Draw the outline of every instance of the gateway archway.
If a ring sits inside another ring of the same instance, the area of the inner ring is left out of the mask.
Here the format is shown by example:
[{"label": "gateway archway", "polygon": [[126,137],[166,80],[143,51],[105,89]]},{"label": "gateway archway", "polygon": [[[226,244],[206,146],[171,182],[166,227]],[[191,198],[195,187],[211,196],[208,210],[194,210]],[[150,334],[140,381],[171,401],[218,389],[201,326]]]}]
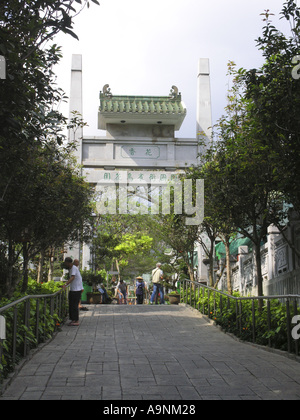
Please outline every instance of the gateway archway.
[{"label": "gateway archway", "polygon": [[[76,157],[79,164],[83,167],[82,171],[88,182],[97,185],[102,182],[111,181],[123,173],[133,177],[138,173],[145,179],[152,180],[157,176],[161,179],[170,179],[187,167],[198,164],[198,155],[200,151],[199,140],[210,142],[212,121],[211,114],[209,59],[200,59],[198,71],[197,114],[196,134],[195,138],[181,138],[174,135],[179,131],[187,113],[181,94],[176,86],[172,86],[169,95],[163,96],[132,96],[116,95],[108,84],[104,85],[100,95],[100,102],[98,112],[98,129],[106,130],[106,136],[84,136],[83,128],[77,129],[75,133],[70,133],[69,140],[78,142]],[[71,73],[70,117],[75,110],[84,116],[82,106],[82,55],[73,55]],[[87,267],[90,256],[88,246],[83,246],[82,267]],[[75,258],[80,258],[79,246],[74,246],[69,253]]]}]

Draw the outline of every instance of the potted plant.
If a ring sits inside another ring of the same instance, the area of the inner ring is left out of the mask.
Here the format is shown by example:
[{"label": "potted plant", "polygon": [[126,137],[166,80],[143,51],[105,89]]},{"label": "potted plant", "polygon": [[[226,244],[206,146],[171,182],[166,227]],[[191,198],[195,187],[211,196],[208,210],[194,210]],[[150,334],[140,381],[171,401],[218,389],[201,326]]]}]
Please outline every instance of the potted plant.
[{"label": "potted plant", "polygon": [[101,302],[101,294],[97,289],[97,284],[100,284],[103,280],[102,276],[90,270],[84,270],[82,273],[82,277],[84,285],[84,287],[86,291],[86,300],[88,304],[100,304]]},{"label": "potted plant", "polygon": [[99,292],[87,292],[87,303],[90,304],[100,304],[101,302],[101,293]]},{"label": "potted plant", "polygon": [[172,291],[174,292],[169,293],[169,296],[168,294],[170,304],[177,305],[180,303],[180,294],[176,291]]}]

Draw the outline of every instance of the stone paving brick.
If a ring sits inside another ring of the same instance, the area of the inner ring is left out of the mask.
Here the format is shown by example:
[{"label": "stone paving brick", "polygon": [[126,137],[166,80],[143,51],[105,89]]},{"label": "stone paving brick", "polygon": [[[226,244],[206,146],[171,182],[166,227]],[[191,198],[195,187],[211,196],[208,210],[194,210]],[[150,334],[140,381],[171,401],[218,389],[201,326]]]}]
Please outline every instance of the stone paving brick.
[{"label": "stone paving brick", "polygon": [[65,325],[55,339],[42,348],[24,365],[3,395],[0,400],[74,400],[104,400],[152,401],[233,400],[300,400],[300,364],[281,355],[270,353],[234,340],[210,324],[198,313],[183,306],[144,306],[88,305],[89,311],[81,314],[79,327],[75,328]]}]

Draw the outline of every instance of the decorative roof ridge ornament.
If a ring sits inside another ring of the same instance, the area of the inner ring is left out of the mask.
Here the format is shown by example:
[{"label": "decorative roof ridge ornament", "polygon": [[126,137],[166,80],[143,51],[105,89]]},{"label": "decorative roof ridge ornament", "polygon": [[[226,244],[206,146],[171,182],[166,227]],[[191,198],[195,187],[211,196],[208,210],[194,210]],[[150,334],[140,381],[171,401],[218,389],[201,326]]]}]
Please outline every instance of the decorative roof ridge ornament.
[{"label": "decorative roof ridge ornament", "polygon": [[173,85],[171,90],[168,96],[161,96],[113,95],[107,83],[100,92],[100,103],[98,117],[98,129],[107,130],[107,124],[121,124],[125,122],[129,125],[153,125],[162,124],[166,126],[174,126],[175,131],[179,130],[187,113],[185,105],[182,101],[181,96],[177,86]]},{"label": "decorative roof ridge ornament", "polygon": [[113,96],[111,92],[111,90],[109,86],[109,84],[105,84],[103,87],[103,95],[106,97],[111,98]]},{"label": "decorative roof ridge ornament", "polygon": [[170,91],[169,97],[173,99],[174,99],[178,98],[179,94],[179,91],[177,87],[173,85],[171,90]]}]

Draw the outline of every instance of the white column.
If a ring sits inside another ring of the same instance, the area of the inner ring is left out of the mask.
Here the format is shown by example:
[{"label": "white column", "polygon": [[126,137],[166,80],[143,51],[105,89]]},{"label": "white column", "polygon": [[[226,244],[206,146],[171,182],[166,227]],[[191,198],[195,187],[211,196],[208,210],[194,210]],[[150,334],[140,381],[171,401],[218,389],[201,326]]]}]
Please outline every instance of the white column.
[{"label": "white column", "polygon": [[[83,116],[82,93],[82,55],[78,54],[72,54],[71,80],[70,96],[69,107],[69,116],[70,120],[73,116],[71,112],[76,111]],[[68,134],[69,138],[69,142],[75,141],[78,145],[75,155],[80,165],[82,162],[82,143],[83,131],[82,127],[79,127],[75,129],[70,128]]]},{"label": "white column", "polygon": [[200,58],[198,66],[198,72],[197,101],[197,140],[205,139],[206,144],[210,141],[212,134],[212,128],[211,130],[212,123],[211,100],[210,75],[209,59],[205,58]]},{"label": "white column", "polygon": [[81,267],[83,271],[84,270],[87,269],[87,270],[91,269],[91,264],[90,266],[91,259],[91,255],[90,244],[85,243],[83,244],[82,255],[82,263]]},{"label": "white column", "polygon": [[268,279],[269,281],[276,277],[275,262],[275,245],[276,239],[280,233],[279,229],[274,225],[270,225],[268,228]]},{"label": "white column", "polygon": [[[78,54],[72,55],[71,76],[70,101],[69,99],[69,118],[72,119],[72,111],[76,111],[82,115],[83,114],[82,97],[82,55]],[[76,156],[78,164],[82,164],[82,143],[83,131],[82,127],[75,129],[69,129],[68,136],[68,142],[77,142],[77,149],[74,155]],[[73,244],[70,246],[66,246],[67,250],[66,256],[76,259],[80,260],[80,250],[81,246],[79,242]]]},{"label": "white column", "polygon": [[66,251],[67,251],[64,256],[65,257],[71,257],[74,261],[74,259],[78,259],[80,262],[80,243],[78,242],[74,242],[72,245],[68,244],[65,245]]},{"label": "white column", "polygon": [[0,79],[6,79],[6,60],[4,56],[0,55]]}]

